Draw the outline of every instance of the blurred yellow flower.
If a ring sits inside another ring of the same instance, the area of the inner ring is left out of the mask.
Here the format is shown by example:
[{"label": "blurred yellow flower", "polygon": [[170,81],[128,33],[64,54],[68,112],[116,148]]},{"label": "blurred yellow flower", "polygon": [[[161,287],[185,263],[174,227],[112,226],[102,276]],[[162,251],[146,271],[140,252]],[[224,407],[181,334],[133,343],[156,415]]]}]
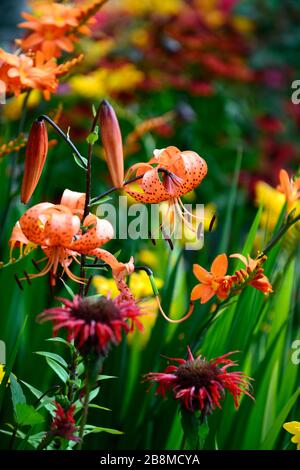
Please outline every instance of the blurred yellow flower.
[{"label": "blurred yellow flower", "polygon": [[84,60],[86,65],[93,65],[103,57],[104,57],[113,49],[115,45],[115,41],[111,38],[107,38],[97,41],[87,38],[81,40],[81,48],[84,55]]},{"label": "blurred yellow flower", "polygon": [[[141,310],[143,314],[140,319],[141,323],[143,324],[144,330],[142,335],[135,335],[135,333],[129,334],[128,339],[129,342],[138,341],[141,346],[145,345],[149,338],[151,331],[156,319],[157,309],[158,309],[156,301],[154,298],[146,298],[153,295],[152,288],[147,274],[143,271],[141,271],[132,273],[129,279],[129,286],[135,298],[139,303]],[[119,295],[119,292],[113,279],[109,279],[101,275],[98,275],[93,277],[93,284],[98,294],[105,295],[109,295],[113,298]],[[156,285],[160,289],[163,285],[163,279],[155,278]]]},{"label": "blurred yellow flower", "polygon": [[[147,274],[143,271],[141,271],[132,273],[129,279],[129,285],[132,292],[134,296],[137,300],[153,295],[152,287]],[[101,275],[98,275],[93,277],[93,284],[96,289],[97,293],[103,295],[109,295],[113,298],[120,294],[113,279],[109,279]],[[156,278],[155,279],[156,284],[159,289],[163,286],[163,280]]]},{"label": "blurred yellow flower", "polygon": [[133,30],[130,35],[130,39],[132,44],[135,46],[139,47],[143,47],[146,46],[149,38],[149,35],[147,31],[143,28],[139,28],[134,30]]},{"label": "blurred yellow flower", "polygon": [[125,64],[115,69],[102,68],[87,75],[77,75],[70,78],[69,83],[72,91],[82,97],[93,100],[102,98],[105,96],[109,96],[113,93],[120,92],[129,91],[133,89],[142,81],[144,77],[143,73],[136,68],[133,64]]},{"label": "blurred yellow flower", "polygon": [[261,219],[261,226],[268,231],[272,231],[275,227],[286,200],[284,195],[268,184],[260,180],[255,187],[255,201],[257,205],[263,205],[263,211]]},{"label": "blurred yellow flower", "polygon": [[138,259],[141,264],[144,264],[148,266],[153,269],[156,269],[159,265],[160,262],[156,253],[154,252],[156,251],[152,251],[145,249],[144,250],[140,250],[138,254]]},{"label": "blurred yellow flower", "polygon": [[[8,100],[5,106],[3,106],[3,111],[4,115],[7,119],[12,121],[17,120],[20,118],[22,110],[25,94],[20,95],[12,98]],[[28,99],[27,106],[30,109],[35,108],[39,103],[41,99],[41,92],[37,90],[32,90],[30,94]]]},{"label": "blurred yellow flower", "polygon": [[4,367],[4,365],[2,364],[0,364],[0,384],[1,384],[5,374]]},{"label": "blurred yellow flower", "polygon": [[121,4],[124,9],[130,13],[137,16],[142,15],[149,13],[153,13],[157,15],[170,15],[178,13],[182,5],[182,0],[122,0]]},{"label": "blurred yellow flower", "polygon": [[290,422],[288,422],[283,425],[283,428],[288,432],[293,435],[292,439],[291,437],[291,442],[297,444],[297,450],[300,450],[300,422],[294,421]]},{"label": "blurred yellow flower", "polygon": [[234,17],[233,17],[232,21],[233,25],[237,31],[238,30],[241,33],[246,33],[246,34],[251,32],[254,30],[255,24],[252,20],[244,16],[240,16],[238,15]]}]

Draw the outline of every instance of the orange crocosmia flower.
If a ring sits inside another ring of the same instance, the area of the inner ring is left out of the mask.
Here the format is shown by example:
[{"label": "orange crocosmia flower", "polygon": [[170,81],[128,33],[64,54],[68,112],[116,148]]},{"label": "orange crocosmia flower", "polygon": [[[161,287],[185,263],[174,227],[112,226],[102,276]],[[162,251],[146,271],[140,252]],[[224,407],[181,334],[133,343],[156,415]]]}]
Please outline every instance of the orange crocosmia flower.
[{"label": "orange crocosmia flower", "polygon": [[[246,271],[242,269],[236,272],[233,278],[233,282],[237,283],[241,281],[245,282],[260,291],[266,294],[273,292],[272,286],[268,278],[264,275],[264,271],[261,266],[262,262],[262,259],[252,259],[249,255],[246,257],[240,254],[233,254],[229,257],[240,259],[243,263],[245,265]],[[251,278],[251,280],[247,281],[248,278]]]},{"label": "orange crocosmia flower", "polygon": [[[169,201],[169,206],[183,221],[193,231],[195,231],[193,225],[186,220],[185,215],[193,216],[184,207],[179,197],[191,191],[198,186],[207,174],[207,165],[205,160],[193,151],[181,151],[174,146],[170,146],[165,149],[154,151],[154,156],[150,159],[148,163],[139,163],[135,164],[128,170],[126,179],[136,176],[144,176],[134,184],[138,185],[138,190],[134,190],[132,184],[124,186],[125,191],[136,200],[143,203],[159,203],[163,201]],[[170,214],[168,209],[165,219]],[[167,170],[163,173],[161,170]]]},{"label": "orange crocosmia flower", "polygon": [[200,282],[193,289],[191,293],[191,302],[200,299],[201,304],[208,302],[215,294],[220,299],[225,299],[227,298],[232,285],[232,280],[231,276],[226,275],[228,267],[228,259],[226,254],[221,254],[216,257],[211,266],[210,273],[198,264],[193,264],[193,273]]},{"label": "orange crocosmia flower", "polygon": [[133,258],[126,264],[120,262],[110,253],[100,247],[114,237],[113,226],[107,220],[102,220],[92,214],[87,214],[81,225],[86,194],[65,190],[61,199],[61,203],[56,205],[46,202],[38,204],[27,210],[17,223],[13,231],[9,243],[12,249],[17,245],[29,243],[40,246],[46,256],[47,261],[45,266],[39,273],[28,275],[32,278],[41,277],[50,271],[54,280],[59,264],[69,277],[78,283],[83,280],[71,272],[69,267],[73,260],[78,262],[78,256],[82,254],[99,258],[110,266],[118,288],[126,298],[133,297],[125,281],[125,277],[134,271]]},{"label": "orange crocosmia flower", "polygon": [[290,179],[288,174],[285,169],[281,169],[279,173],[279,184],[276,189],[285,195],[288,205],[290,208],[292,206],[294,202],[300,199],[300,177],[294,179]]},{"label": "orange crocosmia flower", "polygon": [[46,99],[49,99],[51,93],[55,92],[58,85],[58,78],[68,72],[68,70],[82,60],[82,55],[68,62],[58,65],[54,58],[47,60],[40,50],[33,56],[28,56],[24,54],[17,55],[8,53],[0,48],[0,79],[4,84],[6,93],[17,96],[23,91],[31,89],[36,89],[42,91]]},{"label": "orange crocosmia flower", "polygon": [[99,0],[85,7],[75,6],[71,4],[68,5],[54,2],[50,5],[46,3],[37,3],[33,5],[33,13],[23,12],[22,15],[26,21],[19,24],[18,27],[30,30],[24,38],[17,40],[17,43],[23,50],[42,51],[46,59],[61,56],[62,51],[70,53],[74,48],[74,43],[78,40],[76,33],[84,34],[86,35],[90,33],[90,28],[84,23],[93,21],[90,18],[105,1]]}]

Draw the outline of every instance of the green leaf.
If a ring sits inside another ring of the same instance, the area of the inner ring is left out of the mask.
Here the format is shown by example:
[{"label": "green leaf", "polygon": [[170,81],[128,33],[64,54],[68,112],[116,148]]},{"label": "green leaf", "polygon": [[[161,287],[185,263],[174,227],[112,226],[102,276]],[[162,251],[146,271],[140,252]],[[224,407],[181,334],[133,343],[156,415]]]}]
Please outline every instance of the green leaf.
[{"label": "green leaf", "polygon": [[93,145],[95,144],[98,139],[99,135],[99,128],[100,127],[96,126],[95,130],[87,136],[86,140],[88,144]]},{"label": "green leaf", "polygon": [[113,411],[109,408],[105,407],[95,404],[91,404],[90,403],[89,408],[100,409],[98,410],[109,411]]},{"label": "green leaf", "polygon": [[259,448],[262,450],[268,450],[272,449],[278,437],[284,423],[289,413],[296,401],[300,393],[300,388],[293,394],[290,398],[277,417],[273,423],[271,428],[265,439]]},{"label": "green leaf", "polygon": [[70,348],[71,347],[73,347],[73,345],[63,338],[59,337],[54,337],[46,339],[46,341],[53,342],[58,342],[63,344]]},{"label": "green leaf", "polygon": [[107,202],[112,199],[110,196],[104,196],[104,197],[97,201],[93,202],[90,203],[90,207],[102,204]]},{"label": "green leaf", "polygon": [[97,111],[95,106],[93,103],[92,108],[92,112],[94,119],[96,117],[97,113]]},{"label": "green leaf", "polygon": [[66,383],[69,377],[69,376],[65,369],[55,361],[49,357],[46,357],[46,360],[48,364],[56,374],[62,381],[64,383]]},{"label": "green leaf", "polygon": [[114,379],[118,377],[117,376],[103,375],[99,375],[97,379],[97,380],[101,381],[102,380]]},{"label": "green leaf", "polygon": [[68,368],[68,364],[66,362],[62,357],[57,354],[51,352],[45,351],[36,351],[35,354],[38,355],[48,358],[52,359],[56,362],[63,366],[63,367]]},{"label": "green leaf", "polygon": [[22,403],[26,403],[26,399],[21,386],[15,378],[13,374],[10,374],[10,381],[11,387],[10,387],[13,406],[14,411],[16,411],[16,408],[17,404]]},{"label": "green leaf", "polygon": [[19,426],[31,426],[39,424],[41,424],[44,420],[43,416],[35,410],[33,406],[23,403],[18,403],[16,406],[15,415],[16,421]]},{"label": "green leaf", "polygon": [[86,158],[85,157],[81,157],[82,161],[79,158],[77,154],[73,153],[73,157],[76,164],[81,168],[85,170],[87,169],[87,163],[88,163]]},{"label": "green leaf", "polygon": [[84,435],[86,435],[92,433],[97,433],[104,432],[110,434],[116,435],[120,435],[125,434],[122,432],[114,429],[103,427],[99,427],[92,425],[86,425]]},{"label": "green leaf", "polygon": [[75,295],[74,291],[71,288],[61,277],[60,279],[67,291],[71,298],[73,298]]}]

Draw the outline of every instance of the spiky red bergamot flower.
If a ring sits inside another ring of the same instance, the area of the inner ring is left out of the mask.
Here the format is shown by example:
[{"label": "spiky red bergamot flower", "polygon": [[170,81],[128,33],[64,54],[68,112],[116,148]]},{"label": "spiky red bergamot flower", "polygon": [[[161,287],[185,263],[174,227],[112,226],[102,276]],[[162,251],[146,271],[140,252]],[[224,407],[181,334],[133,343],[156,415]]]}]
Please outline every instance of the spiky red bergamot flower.
[{"label": "spiky red bergamot flower", "polygon": [[168,390],[172,392],[175,399],[180,401],[182,407],[189,411],[194,412],[198,410],[202,412],[203,417],[209,414],[217,407],[221,408],[220,400],[224,399],[226,389],[233,397],[236,408],[239,406],[238,399],[243,393],[253,398],[249,391],[249,381],[253,380],[241,372],[227,372],[228,368],[238,364],[227,357],[234,352],[230,352],[220,357],[208,361],[204,358],[200,356],[195,359],[192,354],[190,348],[188,348],[188,359],[174,358],[176,359],[169,359],[176,362],[180,365],[170,365],[165,369],[163,373],[149,373],[145,375],[145,381],[155,382],[159,384],[156,394],[161,394],[164,398]]},{"label": "spiky red bergamot flower", "polygon": [[136,325],[138,329],[142,330],[142,325],[138,318],[141,314],[140,309],[133,300],[125,300],[121,295],[112,300],[112,299],[102,296],[81,297],[77,294],[72,301],[67,299],[59,299],[64,305],[45,310],[38,317],[38,321],[43,322],[49,320],[53,322],[53,332],[55,336],[61,328],[65,328],[68,332],[68,341],[75,340],[76,345],[83,354],[93,352],[99,354],[106,355],[111,345],[120,343],[122,338],[122,331],[127,333],[133,330]]},{"label": "spiky red bergamot flower", "polygon": [[61,406],[58,402],[54,402],[56,408],[54,417],[50,427],[50,434],[56,437],[61,437],[70,441],[75,441],[77,442],[81,439],[75,435],[79,428],[75,426],[75,421],[74,417],[75,405],[71,405],[66,409]]}]

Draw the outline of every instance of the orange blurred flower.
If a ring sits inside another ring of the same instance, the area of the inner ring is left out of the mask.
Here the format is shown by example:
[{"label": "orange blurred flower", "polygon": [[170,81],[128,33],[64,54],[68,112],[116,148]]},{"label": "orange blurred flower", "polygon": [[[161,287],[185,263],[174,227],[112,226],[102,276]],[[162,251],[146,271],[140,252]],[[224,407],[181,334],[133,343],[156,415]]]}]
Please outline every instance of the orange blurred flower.
[{"label": "orange blurred flower", "polygon": [[105,1],[103,0],[97,0],[87,6],[82,7],[54,2],[50,5],[46,3],[34,2],[33,7],[33,13],[23,12],[22,15],[26,21],[19,24],[18,27],[30,30],[24,38],[17,40],[17,44],[25,51],[42,51],[46,59],[61,56],[62,51],[70,53],[74,48],[74,43],[78,40],[76,33],[84,34],[86,35],[90,33],[90,29],[85,23],[91,21],[90,17],[95,14]]},{"label": "orange blurred flower", "polygon": [[30,278],[41,277],[50,271],[54,284],[59,264],[65,273],[73,280],[77,282],[82,282],[81,278],[72,273],[69,268],[72,261],[78,262],[78,256],[82,254],[99,258],[110,266],[118,288],[125,298],[132,298],[132,295],[125,281],[125,277],[134,271],[133,258],[126,264],[120,262],[109,252],[100,248],[105,243],[112,239],[114,233],[113,228],[109,222],[101,219],[90,213],[81,221],[83,214],[86,194],[65,190],[59,204],[55,205],[47,202],[38,204],[28,209],[16,224],[9,242],[12,250],[15,245],[33,244],[41,247],[46,256],[47,262],[44,268],[38,274],[30,274]]},{"label": "orange blurred flower", "polygon": [[18,96],[22,92],[29,89],[36,89],[42,91],[46,99],[49,99],[51,93],[55,92],[58,85],[58,77],[67,73],[72,66],[82,59],[82,55],[64,64],[58,65],[55,59],[46,60],[44,55],[39,51],[33,56],[29,56],[22,53],[21,55],[7,53],[2,49],[0,49],[0,79],[4,84],[6,93]]},{"label": "orange blurred flower", "polygon": [[201,304],[208,302],[215,294],[220,299],[225,299],[228,297],[232,284],[232,279],[230,276],[226,275],[228,267],[228,259],[225,253],[218,255],[212,263],[210,273],[198,264],[193,264],[193,273],[200,282],[193,289],[191,293],[191,300],[194,301],[200,299]]}]

